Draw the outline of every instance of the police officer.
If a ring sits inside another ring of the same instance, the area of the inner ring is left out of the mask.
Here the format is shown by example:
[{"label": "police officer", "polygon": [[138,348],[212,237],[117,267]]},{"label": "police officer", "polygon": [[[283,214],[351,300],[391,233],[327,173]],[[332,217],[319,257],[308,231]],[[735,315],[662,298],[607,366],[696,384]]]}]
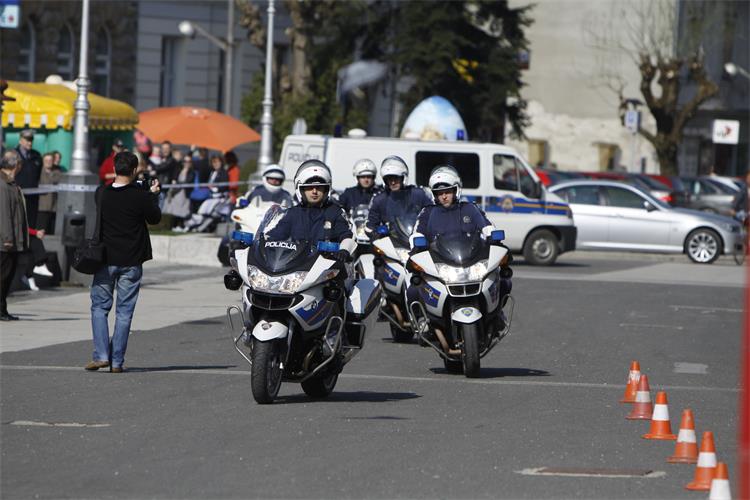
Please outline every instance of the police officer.
[{"label": "police officer", "polygon": [[421,188],[411,185],[404,185],[408,174],[408,168],[404,160],[397,156],[389,156],[382,161],[381,168],[381,173],[385,186],[385,190],[373,198],[370,206],[366,228],[367,232],[372,235],[376,230],[378,226],[388,221],[394,213],[403,212],[408,206],[418,211],[432,203],[429,195]]},{"label": "police officer", "polygon": [[292,207],[292,196],[285,190],[281,187],[286,177],[283,170],[278,164],[270,164],[262,171],[263,180],[263,184],[255,187],[247,196],[249,203],[252,204],[256,201],[277,203],[285,208]]},{"label": "police officer", "polygon": [[294,240],[307,240],[314,244],[318,241],[331,241],[340,243],[340,249],[334,257],[342,263],[350,259],[356,247],[348,219],[342,207],[329,199],[332,181],[330,169],[326,164],[318,160],[307,160],[299,166],[294,179],[295,191],[300,204],[289,208],[276,224],[270,223],[264,232],[266,239],[275,241]]},{"label": "police officer", "polygon": [[353,209],[360,205],[369,205],[373,197],[381,192],[382,188],[374,183],[377,172],[377,168],[374,162],[368,159],[360,159],[355,164],[353,168],[353,174],[357,181],[357,185],[346,189],[339,197],[339,202],[348,214]]},{"label": "police officer", "polygon": [[423,208],[419,215],[410,239],[412,246],[415,237],[424,236],[430,243],[438,235],[457,235],[463,233],[481,232],[486,239],[494,229],[494,226],[474,203],[460,201],[462,182],[456,170],[452,166],[437,166],[432,172],[429,179],[429,187],[436,201],[436,203]]}]

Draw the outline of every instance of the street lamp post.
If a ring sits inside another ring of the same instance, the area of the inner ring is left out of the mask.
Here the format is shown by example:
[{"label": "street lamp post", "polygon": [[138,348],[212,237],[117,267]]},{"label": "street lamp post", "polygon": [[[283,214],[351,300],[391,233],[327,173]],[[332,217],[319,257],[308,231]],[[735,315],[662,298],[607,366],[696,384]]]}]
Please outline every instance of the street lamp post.
[{"label": "street lamp post", "polygon": [[224,80],[224,98],[223,109],[225,114],[231,115],[233,74],[233,58],[234,36],[234,0],[227,0],[228,4],[227,37],[223,40],[211,34],[199,24],[187,20],[179,22],[178,29],[181,34],[190,38],[194,38],[197,33],[206,38],[224,52],[225,59]]},{"label": "street lamp post", "polygon": [[273,47],[273,20],[275,11],[274,6],[274,0],[269,0],[267,12],[268,16],[267,31],[266,56],[265,79],[265,86],[264,97],[262,103],[263,107],[263,111],[261,119],[261,137],[260,154],[258,160],[258,171],[262,172],[265,167],[273,163],[272,154],[272,128],[273,122],[272,109],[273,105],[272,94],[272,69]]},{"label": "street lamp post", "polygon": [[70,175],[85,175],[90,173],[88,139],[88,114],[90,107],[87,96],[89,87],[89,81],[87,71],[88,43],[89,31],[89,0],[83,0],[82,7],[81,33],[79,63],[79,74],[76,80],[77,92],[77,98],[74,104],[75,113],[74,126],[74,139]]}]

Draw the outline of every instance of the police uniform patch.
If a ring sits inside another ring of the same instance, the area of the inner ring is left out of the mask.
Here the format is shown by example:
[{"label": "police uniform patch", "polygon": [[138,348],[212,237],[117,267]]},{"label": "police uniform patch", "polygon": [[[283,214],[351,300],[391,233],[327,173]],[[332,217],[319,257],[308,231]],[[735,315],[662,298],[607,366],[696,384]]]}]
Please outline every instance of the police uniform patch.
[{"label": "police uniform patch", "polygon": [[332,224],[331,221],[325,221],[324,224],[323,228],[326,229],[330,229],[332,228]]},{"label": "police uniform patch", "polygon": [[463,217],[463,221],[466,225],[467,224],[471,222],[471,217],[467,215],[464,215]]}]

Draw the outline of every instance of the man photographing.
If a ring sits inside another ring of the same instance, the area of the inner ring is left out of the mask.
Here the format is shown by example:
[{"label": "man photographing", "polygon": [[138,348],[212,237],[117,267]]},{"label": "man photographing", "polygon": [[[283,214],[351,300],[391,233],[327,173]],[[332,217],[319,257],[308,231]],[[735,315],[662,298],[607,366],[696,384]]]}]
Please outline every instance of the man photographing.
[{"label": "man photographing", "polygon": [[[157,224],[162,216],[158,205],[159,181],[153,180],[151,184],[134,184],[139,162],[137,156],[128,151],[115,154],[114,163],[116,176],[112,184],[98,191],[97,207],[100,212],[101,240],[104,246],[104,264],[94,275],[91,291],[91,315],[94,347],[93,360],[85,366],[86,370],[96,370],[110,366],[113,373],[122,373],[130,328],[142,277],[142,263],[153,258],[147,224]],[[114,333],[110,342],[107,318],[113,304],[115,289],[117,303]]]}]

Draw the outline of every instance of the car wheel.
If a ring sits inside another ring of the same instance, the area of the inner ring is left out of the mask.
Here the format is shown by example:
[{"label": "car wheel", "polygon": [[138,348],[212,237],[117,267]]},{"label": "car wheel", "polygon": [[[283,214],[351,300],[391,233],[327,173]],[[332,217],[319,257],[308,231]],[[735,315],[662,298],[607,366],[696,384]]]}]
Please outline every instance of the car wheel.
[{"label": "car wheel", "polygon": [[556,260],[558,253],[558,240],[554,233],[546,229],[538,229],[530,234],[523,249],[523,254],[526,261],[533,265],[552,265]]},{"label": "car wheel", "polygon": [[685,250],[691,260],[696,263],[707,264],[713,263],[719,256],[722,250],[722,245],[720,237],[714,230],[706,228],[702,228],[692,231],[688,236],[685,243]]}]

